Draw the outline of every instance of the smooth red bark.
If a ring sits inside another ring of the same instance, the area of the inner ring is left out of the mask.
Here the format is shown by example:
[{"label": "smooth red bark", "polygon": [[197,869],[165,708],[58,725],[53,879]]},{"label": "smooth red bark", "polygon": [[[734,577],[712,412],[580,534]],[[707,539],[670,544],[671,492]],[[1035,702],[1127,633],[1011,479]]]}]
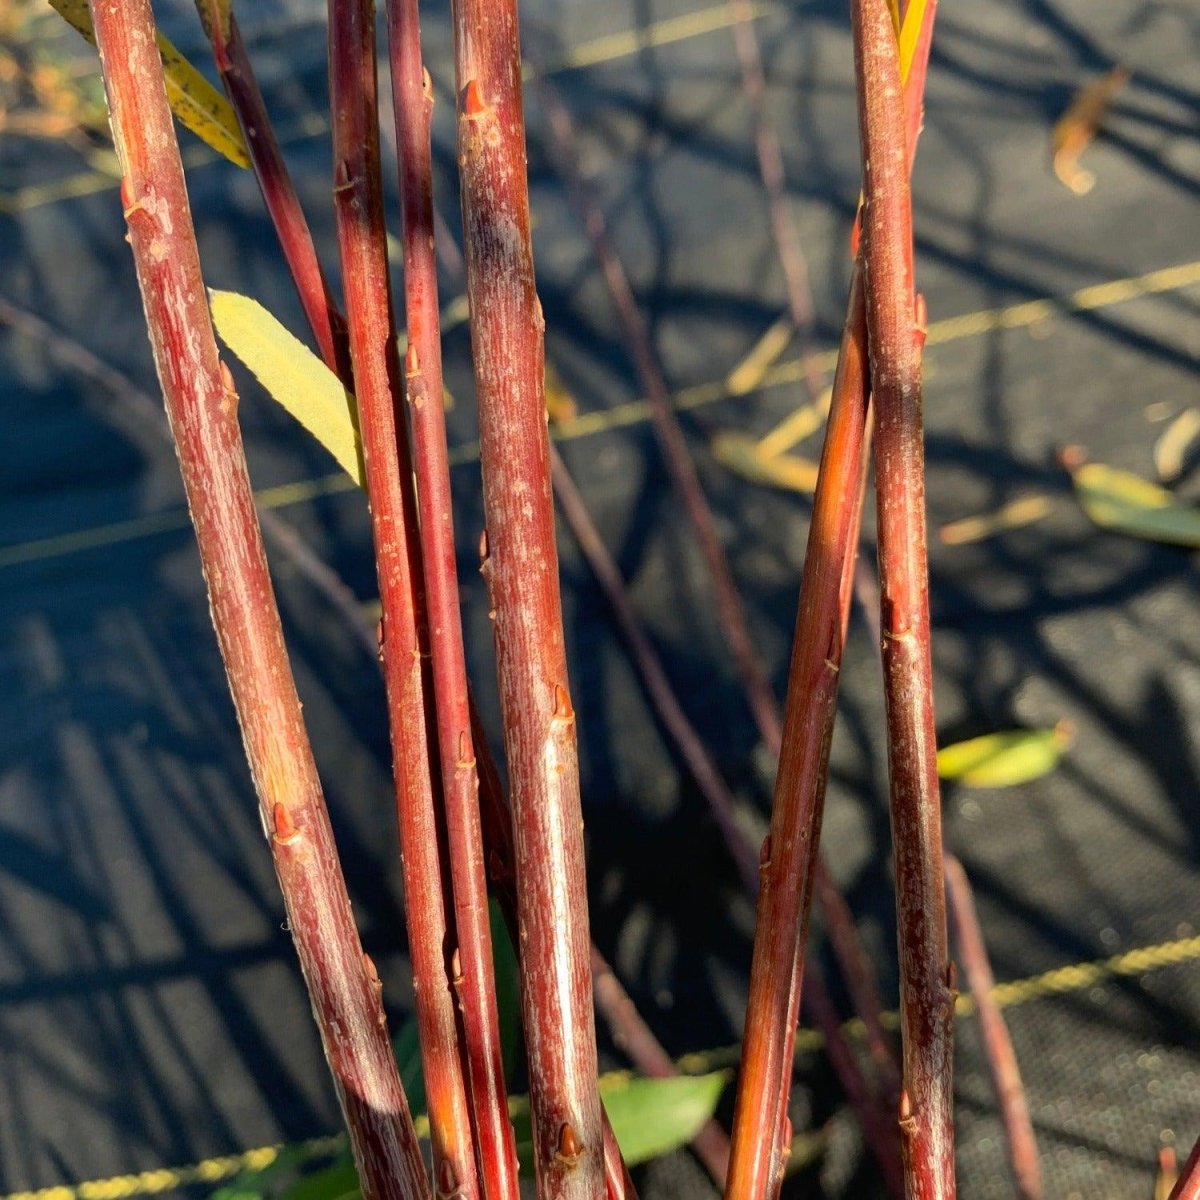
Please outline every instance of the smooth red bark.
[{"label": "smooth red bark", "polygon": [[175,440],[208,588],[213,618],[292,931],[366,1196],[402,1200],[429,1195],[420,1152],[388,1039],[378,977],[358,939],[288,661],[256,517],[237,418],[237,400],[230,375],[218,359],[149,5],[145,0],[93,0],[92,11],[123,179],[121,193],[155,360]]},{"label": "smooth red bark", "polygon": [[955,1195],[953,1135],[952,1056],[954,991],[948,954],[942,859],[940,793],[936,765],[925,524],[920,332],[914,293],[908,151],[895,29],[885,0],[855,0],[851,6],[864,184],[863,248],[872,391],[876,412],[876,468],[883,660],[888,729],[888,757],[897,890],[904,1089],[899,1107],[909,1200],[948,1200]]},{"label": "smooth red bark", "polygon": [[568,683],[549,470],[544,391],[543,315],[535,288],[529,216],[516,0],[456,0],[453,9],[459,113],[459,158],[487,532],[483,569],[493,610],[500,697],[511,796],[522,964],[522,989],[538,1193],[549,1200],[598,1200],[606,1193],[589,954],[590,947],[575,716]]},{"label": "smooth red bark", "polygon": [[423,657],[428,649],[419,609],[422,585],[415,508],[403,421],[397,419],[397,398],[401,393],[388,281],[380,167],[373,6],[366,0],[329,0],[330,97],[333,116],[334,199],[354,377],[382,613],[382,656],[388,704],[408,934],[437,1189],[474,1198],[479,1186],[459,1040],[453,984],[454,925],[445,901],[439,824],[435,807],[430,762],[434,733],[427,723]]}]

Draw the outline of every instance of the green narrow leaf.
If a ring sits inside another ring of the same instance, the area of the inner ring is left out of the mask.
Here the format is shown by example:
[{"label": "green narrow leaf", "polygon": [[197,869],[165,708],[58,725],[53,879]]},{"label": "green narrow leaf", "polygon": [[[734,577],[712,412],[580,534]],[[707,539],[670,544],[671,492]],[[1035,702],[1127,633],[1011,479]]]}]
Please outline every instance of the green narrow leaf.
[{"label": "green narrow leaf", "polygon": [[[158,33],[157,40],[164,67],[164,75],[170,107],[180,122],[214,150],[242,168],[249,168],[251,163],[242,133],[231,105],[166,37]],[[87,0],[49,0],[56,11],[92,45],[95,41]]]},{"label": "green narrow leaf", "polygon": [[1098,463],[1087,463],[1074,471],[1072,476],[1078,500],[1090,519],[1099,526],[1143,539],[1194,548],[1200,546],[1200,510],[1177,503],[1170,492],[1129,472]]},{"label": "green narrow leaf", "polygon": [[353,1163],[347,1156],[346,1161],[339,1161],[298,1181],[284,1193],[286,1200],[359,1200],[362,1194],[359,1179]]},{"label": "green narrow leaf", "polygon": [[210,301],[214,323],[223,342],[252,372],[268,393],[319,440],[361,488],[366,486],[356,419],[356,402],[325,364],[256,301],[233,292],[211,291]]},{"label": "green narrow leaf", "polygon": [[[601,1077],[600,1082],[601,1098],[626,1165],[632,1167],[686,1145],[711,1117],[730,1074],[722,1071],[698,1076],[681,1075],[664,1079],[631,1078],[623,1075]],[[527,1103],[514,1102],[511,1109],[518,1158],[522,1174],[532,1176],[533,1153],[531,1119]]]},{"label": "green narrow leaf", "polygon": [[1010,787],[1033,780],[1053,770],[1072,738],[1069,726],[1062,722],[1052,729],[1018,730],[992,733],[944,747],[937,754],[938,773],[943,779],[952,780],[969,787]]},{"label": "green narrow leaf", "polygon": [[607,1085],[602,1081],[601,1096],[613,1130],[627,1165],[632,1167],[687,1144],[712,1115],[728,1079],[727,1072],[718,1072],[700,1076],[680,1076],[664,1079],[619,1079]]},{"label": "green narrow leaf", "polygon": [[761,453],[758,442],[749,436],[736,432],[721,432],[711,439],[710,448],[716,460],[729,469],[754,482],[809,494],[815,489],[819,469],[816,463],[795,455],[779,453],[767,456]]},{"label": "green narrow leaf", "polygon": [[231,30],[232,0],[195,0],[195,6],[206,35],[210,41],[214,41],[214,31],[222,44],[229,41]]}]

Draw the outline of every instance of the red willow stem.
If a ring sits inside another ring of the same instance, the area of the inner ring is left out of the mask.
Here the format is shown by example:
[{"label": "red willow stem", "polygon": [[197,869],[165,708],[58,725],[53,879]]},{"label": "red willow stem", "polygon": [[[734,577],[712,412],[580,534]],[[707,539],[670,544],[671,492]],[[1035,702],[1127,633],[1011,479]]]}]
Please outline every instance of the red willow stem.
[{"label": "red willow stem", "polygon": [[602,1134],[603,1142],[603,1159],[606,1200],[637,1200],[637,1193],[627,1166],[624,1161],[614,1133],[604,1113]]},{"label": "red willow stem", "polygon": [[754,27],[754,14],[749,0],[729,0],[733,36],[741,70],[743,89],[751,108],[755,127],[755,146],[761,180],[767,195],[772,235],[785,280],[791,318],[802,341],[802,366],[810,401],[816,402],[823,389],[822,375],[816,364],[811,348],[813,310],[806,258],[786,193],[786,179],[780,143],[766,111],[766,83],[759,40]]},{"label": "red willow stem", "polygon": [[[778,758],[782,739],[782,717],[751,637],[746,614],[712,516],[639,310],[623,268],[608,239],[603,213],[585,188],[573,152],[574,134],[569,114],[552,87],[540,76],[539,89],[555,141],[560,168],[577,211],[582,220],[627,336],[628,345],[649,403],[653,425],[671,476],[697,538],[716,593],[718,621],[733,658],[759,732],[772,753]],[[836,927],[837,914],[829,914],[831,941],[839,955],[848,954],[846,973],[850,979],[862,973],[852,964],[868,962],[853,927]],[[868,1010],[862,1014],[869,1026],[878,1023],[878,1016]]]},{"label": "red willow stem", "polygon": [[1198,1139],[1191,1152],[1170,1193],[1168,1200],[1200,1200],[1200,1139]]},{"label": "red willow stem", "polygon": [[884,670],[892,824],[896,866],[904,1090],[901,1101],[902,1140],[909,1200],[954,1197],[952,1085],[953,985],[948,955],[933,704],[924,497],[924,456],[921,415],[921,340],[914,297],[908,156],[895,29],[885,0],[855,0],[851,7],[865,196],[863,234],[872,389],[877,413],[876,460]]},{"label": "red willow stem", "polygon": [[329,0],[330,101],[333,117],[334,201],[382,613],[382,644],[416,1011],[426,1085],[437,1192],[472,1197],[479,1194],[468,1101],[463,1077],[449,958],[456,944],[451,917],[446,911],[430,759],[431,734],[426,719],[422,659],[424,639],[418,625],[420,566],[415,536],[416,522],[403,423],[395,411],[400,385],[391,316],[382,203],[373,8],[369,0]]},{"label": "red willow stem", "polygon": [[[598,1010],[604,1016],[615,1042],[644,1075],[651,1078],[673,1078],[679,1075],[674,1063],[644,1020],[610,965],[593,944],[592,951],[592,968],[595,998]],[[708,1119],[692,1140],[691,1146],[717,1186],[723,1187],[727,1172],[730,1148],[728,1137],[715,1120]]]},{"label": "red willow stem", "polygon": [[[679,703],[651,643],[632,606],[619,570],[602,542],[562,457],[551,443],[550,458],[553,486],[561,510],[611,605],[654,706],[707,800],[750,895],[757,894],[759,858],[736,822],[732,796]],[[597,1006],[633,1062],[647,1075],[657,1076],[666,1068],[677,1072],[593,943],[592,954],[594,994]],[[708,1122],[691,1144],[719,1186],[724,1186],[729,1154],[728,1138],[714,1120]],[[843,964],[858,965],[849,973],[851,991],[874,999],[859,1006],[860,1013],[883,1011],[860,942],[847,947],[843,938]],[[507,845],[508,810],[487,804],[487,795],[499,796],[498,781],[483,788],[485,820],[490,817],[492,832],[484,840],[493,847]],[[843,1046],[843,1053],[833,1055],[850,1094],[858,1104],[869,1098],[852,1054]],[[826,904],[839,915],[830,921],[831,936],[837,936],[838,922],[852,929],[850,914],[825,873],[818,878]],[[513,908],[511,873],[504,867],[510,855],[501,848],[492,866],[493,889]],[[834,1015],[824,1026],[831,1047],[844,1039],[831,1004],[825,996],[824,1012]],[[873,1049],[883,1041],[882,1024],[867,1017],[868,1041]],[[869,1136],[880,1127],[873,1113],[862,1114]],[[886,1138],[876,1138],[876,1146],[887,1146],[884,1167],[894,1156]],[[890,1063],[890,1053],[884,1044],[884,1058]],[[605,963],[602,976],[596,973],[600,963]]]},{"label": "red willow stem", "polygon": [[158,375],[164,393],[209,590],[211,610],[294,939],[367,1198],[410,1200],[429,1195],[420,1152],[387,1035],[378,974],[360,946],[288,660],[258,526],[236,413],[237,398],[227,369],[219,360],[209,314],[184,181],[147,0],[94,0],[91,7],[123,177],[121,194]]},{"label": "red willow stem", "polygon": [[[505,798],[499,774],[476,711],[473,706],[471,712],[472,727],[478,752],[479,801],[490,890],[497,901],[509,933],[519,966],[522,959],[513,840],[512,816]],[[608,1200],[637,1200],[637,1196],[606,1114],[602,1108],[604,1175]],[[603,982],[593,977],[593,990],[602,1012],[608,1014]],[[599,952],[591,942],[590,953],[593,964],[598,960]],[[631,1010],[634,1006],[626,994],[625,1000]],[[612,981],[619,989],[620,985],[613,975]],[[649,1074],[648,1066],[637,1062]],[[654,1037],[645,1026],[647,1036]]]},{"label": "red willow stem", "polygon": [[478,800],[478,786],[461,622],[443,393],[433,208],[430,122],[433,104],[432,84],[422,64],[418,0],[389,0],[389,38],[402,205],[408,347],[405,366],[417,491],[441,772],[459,954],[455,978],[462,1016],[466,1065],[484,1193],[488,1200],[516,1200],[519,1192],[515,1139],[508,1111],[496,995]]},{"label": "red willow stem", "polygon": [[[737,821],[733,796],[674,692],[651,641],[636,614],[618,568],[601,540],[565,465],[552,446],[552,473],[559,506],[611,607],[654,708],[706,800],[749,896],[756,897],[759,889],[759,857]],[[836,1011],[818,975],[810,980],[809,1001],[813,1016],[825,1035],[831,1059],[886,1176],[899,1164],[893,1132],[882,1123],[871,1092],[845,1039]],[[730,1148],[723,1131],[709,1123],[721,1135],[719,1144],[707,1125],[693,1145],[720,1187],[725,1187]],[[823,881],[831,908],[844,904],[826,876]],[[597,986],[597,1002],[606,1017],[618,1016]],[[634,1059],[649,1075],[656,1072],[652,1058]],[[850,924],[849,912],[840,906],[836,918]],[[794,1044],[795,1014],[789,1051]],[[720,1176],[714,1171],[717,1164],[723,1164]],[[869,964],[859,971],[869,976]],[[597,955],[593,949],[593,976]],[[875,988],[868,977],[865,986]],[[864,987],[862,977],[854,982]],[[779,1111],[780,1128],[784,1113]]]},{"label": "red willow stem", "polygon": [[1008,1154],[1019,1200],[1040,1200],[1043,1192],[1037,1145],[1018,1062],[1004,1018],[992,995],[995,984],[968,879],[959,859],[948,855],[945,860],[945,877],[948,908],[959,959],[964,969],[967,984],[975,1003],[982,1038],[1006,1136]]},{"label": "red willow stem", "polygon": [[[539,86],[569,192],[586,229],[625,331],[649,403],[652,419],[669,470],[699,542],[717,594],[717,617],[735,662],[761,735],[776,757],[780,752],[783,731],[779,711],[753,644],[742,603],[685,440],[626,275],[608,240],[603,214],[584,187],[573,155],[573,132],[568,112],[544,78],[539,77]],[[843,962],[843,969],[876,1049],[891,1057],[881,1023],[877,988],[857,986],[870,975],[869,964],[853,925],[837,924],[844,909],[836,907],[826,913],[833,948]],[[853,1065],[853,1056],[845,1054],[838,1061]],[[851,1083],[849,1091],[862,1092],[861,1085]]]},{"label": "red willow stem", "polygon": [[626,336],[627,348],[646,394],[652,425],[670,475],[686,511],[714,587],[717,616],[756,723],[769,747],[777,754],[781,736],[781,724],[777,704],[749,631],[743,607],[682,429],[672,407],[668,388],[652,348],[644,321],[623,266],[610,243],[602,210],[584,185],[575,157],[573,125],[565,105],[542,74],[536,80],[557,158],[570,197],[582,221]]},{"label": "red willow stem", "polygon": [[345,331],[318,260],[310,231],[288,172],[235,17],[229,11],[224,22],[218,0],[197,0],[197,6],[213,49],[215,62],[223,85],[244,134],[253,169],[319,351],[324,361],[345,378],[348,365]]},{"label": "red willow stem", "polygon": [[516,0],[456,0],[453,7],[456,76],[459,99],[458,143],[487,534],[483,569],[493,610],[500,696],[510,780],[522,963],[522,1001],[527,1048],[538,1195],[557,1200],[593,1200],[606,1192],[590,971],[588,920],[575,722],[568,682],[549,471],[544,389],[544,321],[535,288],[529,214]]},{"label": "red willow stem", "polygon": [[[871,429],[866,375],[868,327],[860,259],[854,269],[806,555],[789,682],[784,734],[785,753],[781,756],[758,915],[743,1057],[743,1074],[735,1110],[730,1196],[767,1195],[780,1169],[779,1153],[760,1131],[777,1129],[786,1108],[807,936],[809,896],[814,885],[828,915],[842,900],[830,886],[817,851],[836,701],[837,677],[853,589]],[[898,1085],[892,1054],[881,1025],[881,1007],[870,968],[854,951],[862,946],[856,937],[839,955],[859,1013],[867,1014],[868,1045],[887,1096],[895,1099]],[[929,2],[920,45],[905,87],[905,110],[919,114],[936,3]],[[895,1190],[894,1160],[889,1152],[879,1157],[891,1188]],[[907,145],[907,167],[911,171],[916,135]],[[829,921],[835,939],[847,921]],[[786,1018],[773,1024],[782,1004]],[[790,946],[782,931],[795,931]]]},{"label": "red willow stem", "polygon": [[843,643],[843,581],[854,560],[858,534],[856,523],[867,408],[860,272],[854,271],[848,321],[844,330],[814,503],[795,628],[782,746],[772,809],[771,830],[763,847],[755,942],[732,1138],[733,1151],[726,1195],[731,1200],[753,1200],[774,1194],[786,1159],[779,1135],[789,1095],[811,900]]}]

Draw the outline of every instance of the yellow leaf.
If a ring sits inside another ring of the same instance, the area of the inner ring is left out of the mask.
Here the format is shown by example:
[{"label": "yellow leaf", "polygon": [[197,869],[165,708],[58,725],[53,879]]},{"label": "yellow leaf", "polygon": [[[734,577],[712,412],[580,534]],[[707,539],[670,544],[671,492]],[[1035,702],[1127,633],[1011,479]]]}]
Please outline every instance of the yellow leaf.
[{"label": "yellow leaf", "polygon": [[[180,122],[213,149],[240,167],[249,168],[251,163],[242,133],[230,103],[188,61],[168,39],[158,33],[157,40],[163,63],[167,94],[171,109]],[[49,0],[57,12],[94,46],[95,40],[87,0]]]},{"label": "yellow leaf", "polygon": [[214,323],[224,343],[246,365],[267,392],[319,441],[360,487],[365,487],[355,400],[325,364],[254,300],[233,292],[211,291],[210,301]]},{"label": "yellow leaf", "polygon": [[755,443],[755,455],[763,460],[783,454],[821,428],[826,421],[832,398],[832,388],[826,388],[815,404],[803,405],[792,412]]},{"label": "yellow leaf", "polygon": [[1052,729],[1020,730],[992,733],[944,747],[937,754],[938,773],[943,779],[952,780],[969,787],[1009,787],[1030,781],[1048,773],[1056,766],[1061,754],[1070,744],[1072,736],[1069,726],[1061,722]]},{"label": "yellow leaf", "polygon": [[1031,495],[1010,502],[994,512],[977,515],[946,524],[938,532],[939,539],[945,544],[956,545],[980,541],[1006,531],[1030,525],[1045,518],[1052,511],[1053,503],[1048,495]]},{"label": "yellow leaf", "polygon": [[793,326],[789,315],[785,315],[773,323],[745,357],[726,377],[726,389],[734,396],[745,395],[757,389],[768,371],[792,339]]},{"label": "yellow leaf", "polygon": [[1095,179],[1092,174],[1078,166],[1078,159],[1094,139],[1106,113],[1116,95],[1129,79],[1128,70],[1118,66],[1082,88],[1056,123],[1051,134],[1052,164],[1057,178],[1079,196],[1085,194],[1094,186]]},{"label": "yellow leaf", "polygon": [[1072,476],[1077,498],[1090,519],[1099,526],[1142,539],[1195,548],[1200,546],[1200,510],[1178,504],[1170,492],[1129,472],[1098,463],[1087,463],[1076,469]]},{"label": "yellow leaf", "polygon": [[927,4],[927,0],[909,0],[899,35],[899,62],[902,82],[907,81],[924,21]]},{"label": "yellow leaf", "polygon": [[1156,442],[1153,453],[1156,472],[1160,480],[1169,481],[1178,478],[1183,472],[1186,457],[1190,447],[1200,433],[1200,409],[1189,407],[1176,417]]},{"label": "yellow leaf", "polygon": [[733,432],[726,432],[715,436],[709,444],[714,457],[725,466],[753,482],[809,494],[815,490],[819,467],[815,462],[794,455],[780,454],[765,456],[759,452],[758,443],[749,436]]}]

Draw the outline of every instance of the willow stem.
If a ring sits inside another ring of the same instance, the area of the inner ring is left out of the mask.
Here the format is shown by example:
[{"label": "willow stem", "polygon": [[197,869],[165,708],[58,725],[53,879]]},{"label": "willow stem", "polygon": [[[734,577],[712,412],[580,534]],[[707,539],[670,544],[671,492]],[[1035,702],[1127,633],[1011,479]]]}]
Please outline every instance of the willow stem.
[{"label": "willow stem", "polygon": [[427,722],[423,656],[428,649],[419,609],[422,586],[415,507],[403,421],[397,421],[396,402],[400,390],[387,269],[380,168],[373,7],[369,0],[329,0],[330,99],[333,114],[334,202],[382,614],[382,656],[388,705],[410,953],[433,1150],[434,1178],[438,1192],[476,1197],[479,1187],[453,991],[455,931],[445,900],[440,829],[435,809],[430,762],[433,733]]},{"label": "willow stem", "polygon": [[948,855],[945,860],[946,893],[954,941],[970,993],[974,1000],[982,1039],[1005,1133],[1010,1166],[1013,1173],[1018,1200],[1040,1200],[1043,1192],[1037,1144],[1016,1054],[1002,1013],[992,994],[995,983],[968,878],[958,859]]},{"label": "willow stem", "polygon": [[220,363],[208,310],[188,201],[147,0],[94,0],[91,6],[122,177],[121,194],[155,361],[173,432],[209,592],[211,610],[289,919],[366,1197],[411,1200],[429,1195],[419,1148],[387,1035],[379,979],[358,938],[288,660],[257,521],[237,417],[237,399],[228,370]]},{"label": "willow stem", "polygon": [[434,90],[422,62],[418,0],[388,0],[389,39],[403,218],[404,270],[408,340],[405,375],[420,519],[420,532],[441,773],[459,955],[455,982],[460,1002],[466,1067],[484,1195],[490,1200],[517,1200],[519,1189],[515,1141],[506,1097],[478,801],[478,784],[461,620],[443,393],[430,134]]},{"label": "willow stem", "polygon": [[522,991],[538,1194],[546,1200],[599,1200],[606,1192],[590,971],[589,937],[575,711],[569,693],[549,471],[544,390],[544,321],[535,288],[530,228],[516,0],[454,0],[453,15],[458,102],[458,142],[472,343],[479,417],[486,537],[483,569],[491,602],[511,799],[522,964]]},{"label": "willow stem", "polygon": [[896,35],[886,0],[855,0],[851,7],[865,199],[863,238],[872,393],[876,411],[876,453],[882,636],[892,823],[896,867],[904,1089],[899,1110],[909,1200],[950,1200],[955,1194],[953,1138],[952,1055],[954,990],[948,953],[942,855],[940,794],[936,765],[925,524],[920,331],[913,280],[908,151]]}]

